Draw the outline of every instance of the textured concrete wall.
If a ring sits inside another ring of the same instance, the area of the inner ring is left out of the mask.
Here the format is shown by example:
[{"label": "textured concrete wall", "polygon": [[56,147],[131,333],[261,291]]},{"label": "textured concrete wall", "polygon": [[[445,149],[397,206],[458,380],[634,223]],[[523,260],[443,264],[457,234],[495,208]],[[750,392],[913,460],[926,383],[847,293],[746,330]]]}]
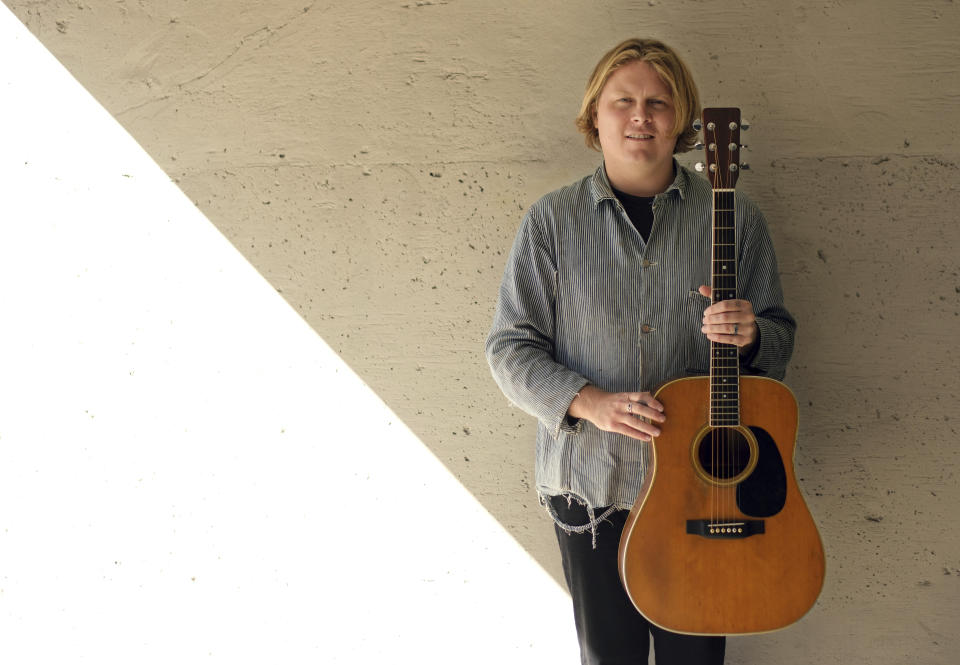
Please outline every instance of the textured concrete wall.
[{"label": "textured concrete wall", "polygon": [[799,322],[798,346],[787,379],[802,404],[797,468],[827,547],[828,579],[819,604],[801,623],[787,631],[731,641],[729,663],[952,663],[960,646],[960,541],[950,521],[957,506],[960,286],[957,261],[960,141],[954,127],[960,95],[960,9],[953,0],[793,2],[534,2],[411,0],[339,3],[162,0],[151,2],[4,1],[131,133],[233,243],[551,573],[561,577],[549,523],[537,507],[532,485],[532,420],[506,404],[488,375],[481,351],[506,253],[524,208],[540,195],[592,170],[599,157],[585,148],[572,123],[586,78],[601,52],[628,35],[656,35],[686,53],[707,104],[741,106],[754,125],[747,137],[753,170],[739,182],[766,212],[777,245],[788,303]]}]

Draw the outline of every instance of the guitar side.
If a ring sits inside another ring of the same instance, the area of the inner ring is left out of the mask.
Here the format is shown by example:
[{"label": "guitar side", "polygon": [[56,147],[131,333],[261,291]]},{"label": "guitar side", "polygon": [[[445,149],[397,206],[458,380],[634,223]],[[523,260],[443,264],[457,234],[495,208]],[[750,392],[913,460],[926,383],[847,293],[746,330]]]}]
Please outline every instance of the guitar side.
[{"label": "guitar side", "polygon": [[[812,607],[822,588],[825,570],[824,554],[817,529],[796,483],[794,461],[797,426],[797,403],[791,391],[781,382],[761,377],[741,377],[741,425],[767,433],[781,459],[785,485],[782,506],[776,513],[761,518],[741,512],[737,502],[737,484],[719,486],[708,481],[695,471],[693,445],[708,423],[709,378],[691,377],[668,382],[657,391],[656,398],[664,404],[667,420],[652,445],[653,463],[622,533],[619,552],[619,569],[624,588],[637,609],[652,623],[673,632],[710,635],[762,633],[782,628],[798,620]],[[763,531],[744,536],[709,537],[688,532],[688,521],[707,522],[719,517],[721,522],[749,523]]]}]

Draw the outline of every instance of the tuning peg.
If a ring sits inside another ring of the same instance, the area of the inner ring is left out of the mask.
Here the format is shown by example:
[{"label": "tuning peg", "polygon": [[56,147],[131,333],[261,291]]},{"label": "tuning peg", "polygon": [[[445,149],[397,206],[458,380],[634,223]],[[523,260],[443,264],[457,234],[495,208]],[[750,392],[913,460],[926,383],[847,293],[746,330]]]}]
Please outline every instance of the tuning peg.
[{"label": "tuning peg", "polygon": [[702,123],[700,119],[697,119],[693,121],[692,126],[696,131],[701,131],[702,129]]},{"label": "tuning peg", "polygon": [[703,172],[704,170],[704,164],[701,162],[697,162],[694,166],[695,170],[699,172]]},{"label": "tuning peg", "polygon": [[743,170],[749,170],[750,168],[749,164],[747,163],[741,163],[740,165],[740,169]]},{"label": "tuning peg", "polygon": [[745,150],[748,149],[748,145],[744,144],[742,144],[739,146],[741,150]]},{"label": "tuning peg", "polygon": [[749,122],[744,120],[742,120],[740,126],[741,130],[745,130],[743,131],[749,130],[750,126]]},{"label": "tuning peg", "polygon": [[694,149],[701,150],[705,147],[705,144],[701,141],[697,141],[693,146]]}]

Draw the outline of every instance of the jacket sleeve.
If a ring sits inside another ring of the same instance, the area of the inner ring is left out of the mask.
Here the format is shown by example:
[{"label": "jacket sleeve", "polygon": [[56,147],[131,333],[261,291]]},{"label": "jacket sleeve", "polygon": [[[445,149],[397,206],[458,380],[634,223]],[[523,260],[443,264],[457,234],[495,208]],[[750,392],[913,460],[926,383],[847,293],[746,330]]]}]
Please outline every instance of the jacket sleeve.
[{"label": "jacket sleeve", "polygon": [[751,203],[747,212],[740,255],[738,277],[740,297],[750,302],[754,311],[759,332],[759,340],[749,358],[745,359],[748,369],[755,373],[779,380],[783,378],[793,350],[796,327],[796,322],[785,306],[774,249],[764,217],[756,207]]},{"label": "jacket sleeve", "polygon": [[585,378],[555,361],[555,317],[558,271],[555,234],[548,232],[535,205],[525,216],[508,258],[498,296],[492,327],[486,342],[486,356],[495,380],[510,401],[539,420],[556,439],[562,431],[575,432],[580,430],[580,422],[567,418],[567,409],[578,391],[589,382]]}]

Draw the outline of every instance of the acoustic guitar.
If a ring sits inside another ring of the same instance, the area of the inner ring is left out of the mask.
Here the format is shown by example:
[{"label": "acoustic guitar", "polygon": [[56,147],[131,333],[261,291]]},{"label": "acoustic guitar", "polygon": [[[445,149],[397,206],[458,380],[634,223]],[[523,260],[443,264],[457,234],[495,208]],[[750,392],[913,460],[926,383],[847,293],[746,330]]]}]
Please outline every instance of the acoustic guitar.
[{"label": "acoustic guitar", "polygon": [[[794,394],[781,382],[758,376],[740,376],[738,348],[734,345],[710,342],[710,376],[687,377],[668,382],[655,393],[668,417],[651,446],[654,460],[629,516],[619,544],[619,571],[624,588],[636,608],[652,623],[673,632],[708,635],[731,635],[773,631],[797,621],[814,605],[822,587],[826,565],[820,537],[795,480],[794,463],[798,409]],[[704,129],[706,172],[713,189],[712,302],[737,298],[737,247],[734,188],[740,171],[740,110],[735,108],[706,108],[697,129]]]}]

